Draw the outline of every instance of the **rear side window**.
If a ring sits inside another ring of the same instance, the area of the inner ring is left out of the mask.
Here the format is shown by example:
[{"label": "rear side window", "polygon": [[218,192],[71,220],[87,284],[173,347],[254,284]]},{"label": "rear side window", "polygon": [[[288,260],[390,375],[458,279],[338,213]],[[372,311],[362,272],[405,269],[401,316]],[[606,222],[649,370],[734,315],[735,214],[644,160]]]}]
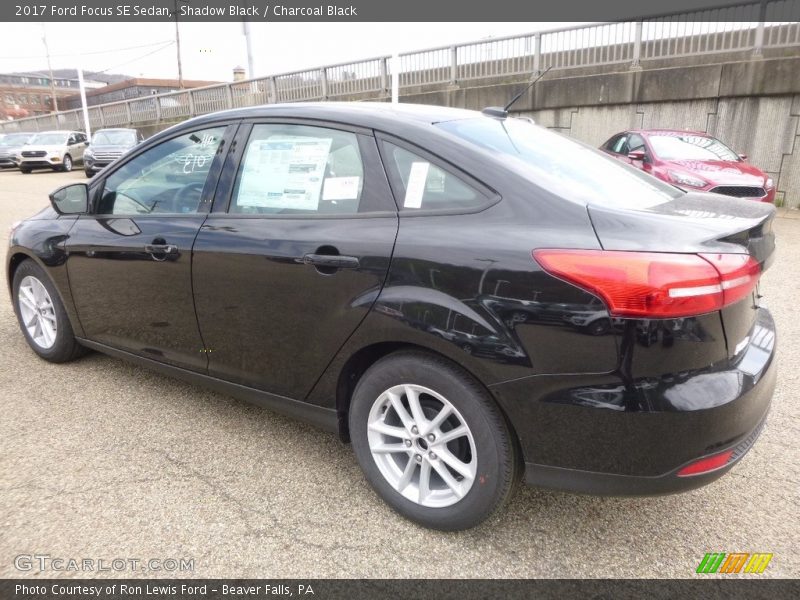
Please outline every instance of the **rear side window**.
[{"label": "rear side window", "polygon": [[425,210],[469,210],[479,208],[489,203],[487,197],[461,178],[418,154],[384,140],[383,146],[386,156],[385,160],[395,187],[395,194],[401,211],[410,212]]},{"label": "rear side window", "polygon": [[251,214],[358,214],[364,187],[364,168],[357,135],[350,132],[313,126],[289,124],[258,124],[253,126],[236,180],[230,206],[230,213]]}]

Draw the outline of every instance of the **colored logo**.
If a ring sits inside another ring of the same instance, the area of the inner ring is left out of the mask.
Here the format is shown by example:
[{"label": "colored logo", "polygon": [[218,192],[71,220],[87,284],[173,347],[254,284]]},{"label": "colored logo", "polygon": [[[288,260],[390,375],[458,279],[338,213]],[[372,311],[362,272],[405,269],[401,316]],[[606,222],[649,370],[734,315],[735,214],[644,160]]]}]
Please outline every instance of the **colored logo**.
[{"label": "colored logo", "polygon": [[763,573],[769,564],[773,556],[773,553],[707,553],[702,560],[696,569],[696,573],[705,574],[713,574],[717,573],[726,574],[742,573],[757,574]]}]

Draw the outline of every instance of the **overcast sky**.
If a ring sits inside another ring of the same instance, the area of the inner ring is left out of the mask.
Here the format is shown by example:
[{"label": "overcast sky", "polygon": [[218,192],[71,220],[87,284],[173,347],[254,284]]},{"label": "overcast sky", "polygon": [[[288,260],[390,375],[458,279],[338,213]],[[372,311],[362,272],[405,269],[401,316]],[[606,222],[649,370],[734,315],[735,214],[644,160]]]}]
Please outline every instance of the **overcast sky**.
[{"label": "overcast sky", "polygon": [[[530,32],[575,24],[559,23],[252,23],[251,27],[256,77],[266,75],[388,54],[459,42]],[[114,73],[163,78],[177,78],[175,45],[170,43],[175,37],[174,22],[158,23],[46,23],[46,29],[53,68],[72,68],[80,64],[87,71],[107,70]],[[248,68],[242,23],[180,23],[184,78],[229,81],[236,64]],[[42,25],[32,23],[0,23],[0,72],[7,72],[46,69],[45,51],[42,41]]]}]

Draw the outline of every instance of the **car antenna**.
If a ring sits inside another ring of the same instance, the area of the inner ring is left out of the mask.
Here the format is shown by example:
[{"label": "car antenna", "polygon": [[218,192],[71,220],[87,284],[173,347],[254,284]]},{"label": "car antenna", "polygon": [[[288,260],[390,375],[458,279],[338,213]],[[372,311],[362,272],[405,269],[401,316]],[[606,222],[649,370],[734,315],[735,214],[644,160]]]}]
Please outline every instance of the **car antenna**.
[{"label": "car antenna", "polygon": [[539,81],[552,67],[552,65],[547,67],[544,71],[522,90],[507,104],[503,107],[488,107],[482,110],[482,113],[487,116],[504,119],[508,117],[508,110],[516,101]]}]

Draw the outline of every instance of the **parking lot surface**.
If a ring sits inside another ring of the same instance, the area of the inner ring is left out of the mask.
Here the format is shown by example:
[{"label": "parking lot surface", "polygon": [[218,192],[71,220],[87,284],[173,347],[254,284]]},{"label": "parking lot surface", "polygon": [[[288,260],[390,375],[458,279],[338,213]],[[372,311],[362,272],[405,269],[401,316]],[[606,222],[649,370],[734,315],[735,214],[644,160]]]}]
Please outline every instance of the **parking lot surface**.
[{"label": "parking lot surface", "polygon": [[[711,486],[679,495],[642,498],[606,498],[572,495],[521,487],[505,511],[475,530],[454,534],[428,531],[397,516],[368,488],[351,451],[337,437],[245,403],[94,353],[74,363],[54,366],[39,359],[27,346],[20,331],[4,284],[0,299],[0,578],[27,575],[13,566],[19,554],[47,554],[52,557],[106,559],[194,558],[194,572],[172,574],[199,577],[413,577],[418,578],[473,577],[691,577],[706,552],[769,552],[775,555],[762,577],[800,576],[800,451],[800,368],[800,318],[796,317],[800,288],[800,219],[783,217],[776,220],[779,247],[776,261],[762,281],[762,290],[777,322],[779,381],[767,427],[756,446],[733,471]],[[65,182],[85,180],[82,171],[70,173],[0,171],[0,235],[6,248],[9,225],[47,206],[47,193]],[[35,568],[27,576],[93,576],[93,572],[37,573]],[[101,576],[165,575],[127,570]]]}]

